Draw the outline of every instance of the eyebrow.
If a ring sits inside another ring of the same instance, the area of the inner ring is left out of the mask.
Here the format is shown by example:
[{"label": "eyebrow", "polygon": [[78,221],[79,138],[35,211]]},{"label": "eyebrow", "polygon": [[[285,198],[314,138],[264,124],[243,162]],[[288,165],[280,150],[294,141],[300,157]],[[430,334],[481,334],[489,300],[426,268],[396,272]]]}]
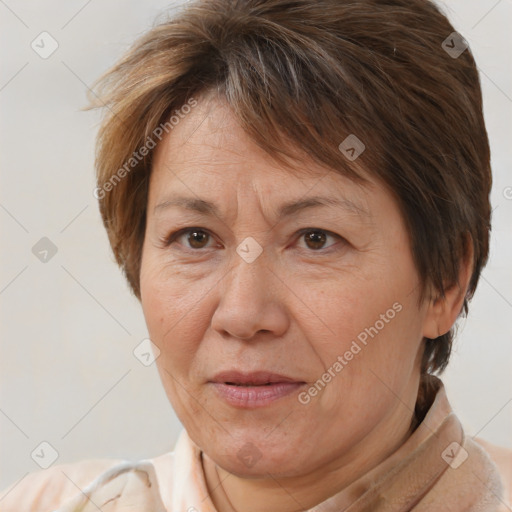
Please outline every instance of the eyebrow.
[{"label": "eyebrow", "polygon": [[[281,205],[277,212],[277,218],[280,220],[284,218],[289,217],[301,211],[312,208],[330,206],[339,207],[353,214],[361,217],[367,220],[373,217],[365,208],[346,198],[323,196],[314,196],[299,200],[287,202]],[[176,207],[196,212],[208,216],[214,216],[221,218],[221,213],[218,207],[214,203],[198,198],[182,196],[173,196],[156,205],[154,209],[154,214],[172,207]]]}]

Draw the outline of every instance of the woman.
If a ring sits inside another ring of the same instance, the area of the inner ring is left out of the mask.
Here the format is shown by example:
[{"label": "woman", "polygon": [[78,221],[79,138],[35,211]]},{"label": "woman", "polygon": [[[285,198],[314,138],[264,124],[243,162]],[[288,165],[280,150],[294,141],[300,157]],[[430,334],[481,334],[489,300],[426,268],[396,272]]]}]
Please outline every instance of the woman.
[{"label": "woman", "polygon": [[189,3],[177,17],[150,30],[99,83],[98,94],[107,110],[98,138],[96,196],[115,256],[142,307],[165,392],[185,428],[173,452],[135,463],[105,459],[76,462],[32,474],[2,499],[2,510],[259,512],[264,511],[487,511],[510,510],[512,452],[466,435],[450,405],[439,375],[448,363],[455,321],[467,309],[488,256],[490,220],[490,159],[477,69],[468,46],[433,4],[424,0],[354,1],[206,0]]}]

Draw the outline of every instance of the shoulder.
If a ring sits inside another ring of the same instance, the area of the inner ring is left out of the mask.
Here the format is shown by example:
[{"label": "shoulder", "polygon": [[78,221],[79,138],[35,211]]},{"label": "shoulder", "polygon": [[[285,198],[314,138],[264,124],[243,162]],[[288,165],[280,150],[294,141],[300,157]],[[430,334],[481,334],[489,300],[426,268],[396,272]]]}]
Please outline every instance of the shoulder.
[{"label": "shoulder", "polygon": [[507,504],[512,504],[512,450],[504,447],[499,446],[479,438],[474,438],[474,441],[480,445],[488,455],[492,461],[496,466],[501,477],[504,488],[504,493],[510,502]]},{"label": "shoulder", "polygon": [[17,512],[21,510],[25,512],[47,512],[55,509],[73,497],[100,475],[112,467],[124,461],[120,459],[88,459],[82,461],[57,465],[44,470],[40,470],[29,473],[19,480],[13,483],[7,488],[0,491],[0,509],[4,512]]}]

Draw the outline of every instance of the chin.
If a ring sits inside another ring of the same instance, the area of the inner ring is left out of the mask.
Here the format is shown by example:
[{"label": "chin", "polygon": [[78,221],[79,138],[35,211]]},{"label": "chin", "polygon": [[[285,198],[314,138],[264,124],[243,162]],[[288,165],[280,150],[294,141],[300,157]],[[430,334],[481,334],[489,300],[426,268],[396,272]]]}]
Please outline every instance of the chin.
[{"label": "chin", "polygon": [[297,464],[289,454],[281,460],[275,458],[273,453],[271,459],[267,456],[271,455],[267,453],[262,453],[259,459],[256,458],[252,460],[246,455],[241,459],[238,452],[226,454],[217,458],[212,458],[219,466],[230,473],[242,478],[262,478],[266,477],[270,474],[276,477],[282,477],[293,476],[298,467]]},{"label": "chin", "polygon": [[204,421],[199,421],[197,416],[192,419],[187,415],[182,421],[191,439],[214,461],[225,470],[240,477],[249,478],[258,478],[270,474],[283,477],[296,476],[298,471],[302,472],[305,466],[314,464],[315,458],[318,462],[319,450],[311,433],[312,425],[300,421],[279,423],[275,413],[260,411],[242,419],[230,414],[225,417],[219,414],[220,424],[205,415],[199,417]]},{"label": "chin", "polygon": [[[211,443],[213,450],[205,450],[214,461],[225,470],[239,477],[246,478],[254,478],[265,477],[269,474],[282,477],[295,476],[298,469],[303,469],[305,461],[301,460],[304,456],[304,452],[300,448],[300,443],[297,447],[289,438],[281,439],[276,438],[272,444],[260,434],[255,436],[247,435],[240,435],[235,439],[226,435],[227,438],[217,439],[215,443]],[[300,458],[296,455],[300,454]]]}]

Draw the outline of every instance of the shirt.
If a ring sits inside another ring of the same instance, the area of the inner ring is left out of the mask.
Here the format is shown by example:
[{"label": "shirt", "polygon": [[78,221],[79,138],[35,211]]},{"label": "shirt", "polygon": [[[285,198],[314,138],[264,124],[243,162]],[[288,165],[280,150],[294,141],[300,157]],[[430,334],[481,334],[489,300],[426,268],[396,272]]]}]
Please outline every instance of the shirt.
[{"label": "shirt", "polygon": [[[512,474],[512,451],[481,440],[466,436],[460,422],[449,404],[443,383],[438,377],[430,376],[430,386],[434,393],[427,399],[427,408],[421,421],[403,445],[378,465],[338,493],[312,508],[307,512],[406,512],[462,511],[469,512],[503,512],[511,510]],[[183,429],[173,451],[157,457],[133,462],[127,460],[91,459],[68,464],[63,464],[31,473],[0,493],[0,512],[162,512],[218,512],[209,496],[202,461],[202,452]]]}]

